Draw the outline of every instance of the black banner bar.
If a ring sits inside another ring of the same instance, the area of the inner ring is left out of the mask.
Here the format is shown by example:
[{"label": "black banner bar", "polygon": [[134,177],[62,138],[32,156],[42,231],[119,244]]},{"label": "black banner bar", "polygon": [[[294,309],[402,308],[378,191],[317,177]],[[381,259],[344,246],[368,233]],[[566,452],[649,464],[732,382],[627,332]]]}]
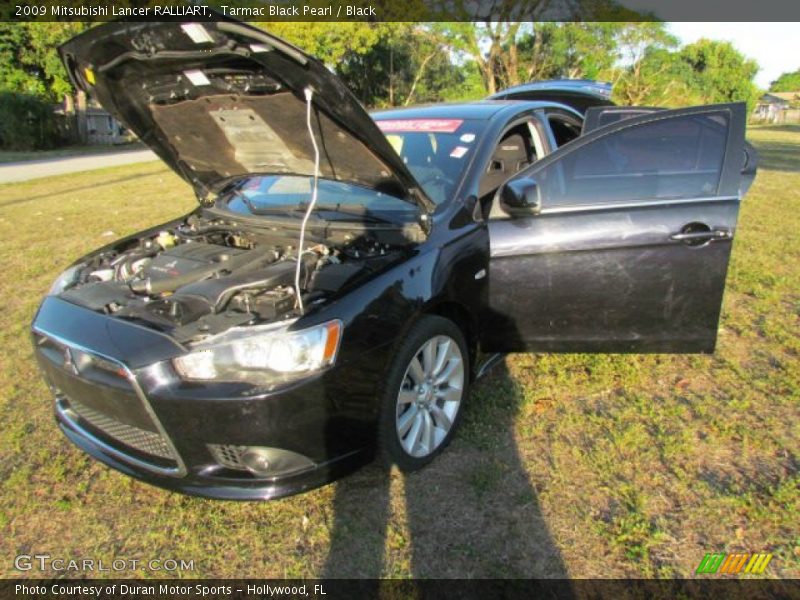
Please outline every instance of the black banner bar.
[{"label": "black banner bar", "polygon": [[778,580],[705,578],[684,580],[437,580],[257,580],[253,579],[225,580],[180,579],[176,580],[0,580],[0,598],[60,599],[197,600],[223,599],[252,600],[308,598],[315,600],[352,600],[363,598],[431,600],[435,599],[476,600],[499,598],[510,600],[537,598],[562,599],[582,599],[607,598],[617,600],[699,598],[735,600],[800,599],[800,580]]},{"label": "black banner bar", "polygon": [[673,0],[666,2],[655,0],[404,0],[400,2],[392,0],[145,0],[3,0],[0,4],[0,21],[106,21],[115,19],[128,20],[215,20],[228,17],[248,21],[289,21],[310,22],[371,21],[375,22],[512,21],[749,21],[755,22],[782,21],[800,21],[800,3],[796,0],[761,0],[757,2],[746,0]]}]

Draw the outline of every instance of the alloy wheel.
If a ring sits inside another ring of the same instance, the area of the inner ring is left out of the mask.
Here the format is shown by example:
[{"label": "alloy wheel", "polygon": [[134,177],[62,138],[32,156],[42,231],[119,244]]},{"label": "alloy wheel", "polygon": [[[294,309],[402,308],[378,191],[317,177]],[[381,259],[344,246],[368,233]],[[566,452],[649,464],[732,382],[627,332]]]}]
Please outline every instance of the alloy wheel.
[{"label": "alloy wheel", "polygon": [[463,357],[458,343],[447,335],[438,335],[425,342],[411,360],[407,368],[397,397],[396,418],[396,433],[405,452],[414,457],[425,457],[432,453],[442,444],[456,419],[462,401],[465,378]]}]

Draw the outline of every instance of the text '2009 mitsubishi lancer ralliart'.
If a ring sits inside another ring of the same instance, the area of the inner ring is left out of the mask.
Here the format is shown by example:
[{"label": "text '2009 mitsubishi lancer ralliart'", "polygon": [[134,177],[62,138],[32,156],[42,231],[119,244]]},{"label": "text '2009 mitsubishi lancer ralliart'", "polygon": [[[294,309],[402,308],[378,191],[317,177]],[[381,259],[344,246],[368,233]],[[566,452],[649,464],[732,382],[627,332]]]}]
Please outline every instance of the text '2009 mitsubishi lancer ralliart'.
[{"label": "text '2009 mitsubishi lancer ralliart'", "polygon": [[[297,493],[347,474],[377,456],[405,471],[421,468],[445,448],[459,424],[470,383],[505,352],[712,352],[740,199],[755,176],[755,155],[744,141],[745,106],[736,103],[672,110],[638,109],[628,114],[582,83],[551,86],[547,98],[497,99],[368,114],[343,84],[317,60],[270,34],[236,21],[203,23],[110,23],[88,30],[60,48],[74,85],[90,93],[196,190],[199,205],[192,213],[112,243],[78,260],[56,280],[31,324],[35,355],[54,395],[57,424],[72,442],[108,466],[153,484],[190,494],[232,499],[263,499]],[[109,205],[135,199],[109,198]]]}]

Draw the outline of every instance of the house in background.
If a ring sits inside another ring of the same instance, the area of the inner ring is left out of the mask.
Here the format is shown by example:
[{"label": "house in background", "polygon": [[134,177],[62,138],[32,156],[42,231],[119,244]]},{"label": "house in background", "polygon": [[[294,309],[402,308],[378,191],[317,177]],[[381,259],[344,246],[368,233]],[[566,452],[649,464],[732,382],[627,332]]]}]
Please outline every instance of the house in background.
[{"label": "house in background", "polygon": [[65,137],[71,139],[74,143],[90,145],[113,145],[129,143],[136,139],[135,135],[127,129],[93,99],[79,91],[73,96],[66,96],[63,105],[59,105],[55,110],[56,114],[62,117]]},{"label": "house in background", "polygon": [[793,92],[771,92],[763,94],[759,100],[752,116],[753,120],[766,123],[789,123],[800,122],[800,91]]},{"label": "house in background", "polygon": [[127,143],[134,140],[134,136],[109,113],[104,109],[95,103],[90,102],[85,111],[87,143],[91,145],[113,145]]}]

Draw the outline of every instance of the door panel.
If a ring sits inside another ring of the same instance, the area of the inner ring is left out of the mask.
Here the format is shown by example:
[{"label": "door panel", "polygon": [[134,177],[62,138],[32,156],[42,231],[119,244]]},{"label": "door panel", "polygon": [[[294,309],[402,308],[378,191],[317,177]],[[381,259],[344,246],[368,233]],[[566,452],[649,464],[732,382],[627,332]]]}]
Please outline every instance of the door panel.
[{"label": "door panel", "polygon": [[[490,220],[489,302],[481,339],[487,350],[506,351],[713,352],[730,250],[738,212],[738,197],[745,115],[744,106],[736,104],[669,111],[637,117],[604,128],[577,140],[519,175],[537,181],[541,214]],[[493,207],[492,216],[504,214]]]}]

